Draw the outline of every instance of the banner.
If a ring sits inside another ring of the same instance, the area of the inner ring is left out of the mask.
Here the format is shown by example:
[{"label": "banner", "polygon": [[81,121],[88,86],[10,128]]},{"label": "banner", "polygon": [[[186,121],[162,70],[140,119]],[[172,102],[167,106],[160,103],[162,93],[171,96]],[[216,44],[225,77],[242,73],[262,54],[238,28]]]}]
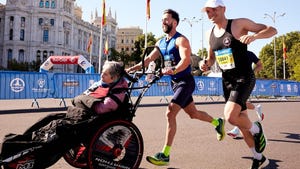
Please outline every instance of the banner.
[{"label": "banner", "polygon": [[102,25],[103,27],[106,23],[106,17],[105,4],[105,0],[103,0],[102,5],[102,23],[101,21]]},{"label": "banner", "polygon": [[149,21],[150,18],[150,0],[146,0],[146,16]]}]

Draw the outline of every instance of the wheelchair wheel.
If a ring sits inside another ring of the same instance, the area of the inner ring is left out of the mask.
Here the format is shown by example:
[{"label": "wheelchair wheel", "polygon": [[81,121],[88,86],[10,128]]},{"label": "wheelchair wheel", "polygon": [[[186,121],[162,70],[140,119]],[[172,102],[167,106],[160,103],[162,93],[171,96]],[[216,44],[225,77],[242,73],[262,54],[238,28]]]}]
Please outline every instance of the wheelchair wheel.
[{"label": "wheelchair wheel", "polygon": [[137,169],[139,166],[142,159],[144,147],[143,146],[143,139],[141,134],[138,128],[131,122],[126,121],[122,120],[118,120],[107,123],[99,128],[94,136],[91,141],[88,151],[88,164],[90,169],[120,168]]},{"label": "wheelchair wheel", "polygon": [[74,147],[67,151],[67,152],[63,157],[66,162],[73,167],[78,168],[87,168],[87,149],[85,145],[81,144],[78,144],[80,145]]}]

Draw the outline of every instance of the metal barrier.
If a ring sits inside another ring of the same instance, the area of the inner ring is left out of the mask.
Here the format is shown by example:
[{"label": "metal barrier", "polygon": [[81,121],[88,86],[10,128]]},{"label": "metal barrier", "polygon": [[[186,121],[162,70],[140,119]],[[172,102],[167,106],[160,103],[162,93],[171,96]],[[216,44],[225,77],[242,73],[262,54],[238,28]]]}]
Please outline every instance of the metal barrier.
[{"label": "metal barrier", "polygon": [[[37,99],[46,98],[60,98],[65,105],[64,98],[72,98],[80,94],[92,84],[100,79],[100,75],[98,74],[61,73],[49,73],[27,72],[4,71],[0,71],[0,80],[1,84],[0,93],[0,99],[34,99],[33,104],[36,103],[38,107]],[[300,82],[281,80],[265,80],[257,79],[254,89],[251,96],[271,96],[275,97],[300,96],[299,86],[300,88]],[[221,78],[215,77],[211,77],[195,76],[196,88],[193,95],[205,96],[209,97],[214,96],[219,96],[223,95],[222,84]],[[170,84],[171,84],[171,80],[169,76],[164,76],[148,90],[145,96],[162,96],[162,99],[168,102],[165,96],[169,96],[173,94]],[[140,79],[139,85],[142,85],[146,83],[145,77]],[[133,91],[133,96],[137,95]]]}]

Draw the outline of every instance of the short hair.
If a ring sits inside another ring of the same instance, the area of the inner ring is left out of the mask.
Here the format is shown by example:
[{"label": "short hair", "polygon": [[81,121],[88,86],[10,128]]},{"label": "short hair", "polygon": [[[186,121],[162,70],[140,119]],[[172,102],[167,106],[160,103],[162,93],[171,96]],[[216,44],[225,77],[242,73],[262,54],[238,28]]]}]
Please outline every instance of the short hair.
[{"label": "short hair", "polygon": [[170,14],[172,18],[176,20],[177,22],[177,26],[179,23],[179,19],[180,21],[179,16],[179,14],[175,11],[171,9],[167,9],[165,10],[164,10],[163,14]]},{"label": "short hair", "polygon": [[116,77],[119,78],[123,75],[124,71],[124,67],[122,63],[121,62],[111,61],[106,61],[103,66],[103,69],[107,69],[109,73],[112,77]]}]

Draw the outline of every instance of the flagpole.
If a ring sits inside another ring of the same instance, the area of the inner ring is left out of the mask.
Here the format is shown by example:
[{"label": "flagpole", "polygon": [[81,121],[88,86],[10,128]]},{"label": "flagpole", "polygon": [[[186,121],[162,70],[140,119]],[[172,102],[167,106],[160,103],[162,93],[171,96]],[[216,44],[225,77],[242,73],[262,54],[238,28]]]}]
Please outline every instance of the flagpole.
[{"label": "flagpole", "polygon": [[[108,61],[108,52],[106,53],[106,61]],[[108,43],[108,35],[106,36],[106,41]],[[107,50],[108,51],[108,46],[107,49],[106,49],[106,46],[105,46],[105,50]],[[107,45],[105,44],[105,45]]]},{"label": "flagpole", "polygon": [[102,48],[103,44],[103,27],[104,27],[106,23],[106,19],[105,4],[105,0],[102,0],[102,16],[101,21],[102,19],[101,23],[100,38],[99,56],[99,66],[98,70],[99,74],[101,73],[102,63],[102,54],[103,46]]},{"label": "flagpole", "polygon": [[[92,41],[89,53],[90,55],[90,62],[92,65],[92,55],[93,47],[93,43]],[[91,38],[93,38],[93,35],[91,30],[91,36],[90,34]],[[93,42],[93,39],[92,40]]]},{"label": "flagpole", "polygon": [[145,32],[145,45],[144,46],[146,50],[147,47],[147,30],[148,20],[146,16]]},{"label": "flagpole", "polygon": [[284,57],[283,62],[283,71],[284,79],[286,79],[286,75],[285,64],[286,62]]},{"label": "flagpole", "polygon": [[147,29],[148,21],[150,18],[150,0],[146,0],[146,15],[145,19],[146,17],[145,28],[145,46],[144,44],[146,50],[147,46]]},{"label": "flagpole", "polygon": [[284,75],[283,79],[286,79],[286,72],[285,68],[287,53],[286,55],[287,50],[285,42],[285,37],[283,36],[282,42],[283,46],[282,44],[283,58],[283,77]]},{"label": "flagpole", "polygon": [[100,42],[99,53],[99,63],[98,72],[100,75],[101,71],[102,59],[102,47],[103,43],[102,45],[103,30],[103,24],[101,24],[100,36],[100,40],[99,44]]}]

